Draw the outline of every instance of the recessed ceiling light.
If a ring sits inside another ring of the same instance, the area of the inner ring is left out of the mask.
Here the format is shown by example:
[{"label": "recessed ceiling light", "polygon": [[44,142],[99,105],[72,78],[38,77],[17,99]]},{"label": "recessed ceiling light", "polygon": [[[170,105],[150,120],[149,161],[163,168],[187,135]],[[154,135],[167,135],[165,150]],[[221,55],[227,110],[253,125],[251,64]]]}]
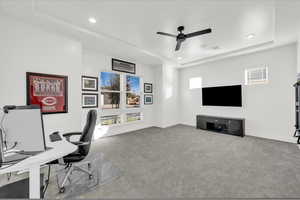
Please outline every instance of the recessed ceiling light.
[{"label": "recessed ceiling light", "polygon": [[177,57],[178,60],[182,60],[182,57]]},{"label": "recessed ceiling light", "polygon": [[247,34],[247,39],[253,39],[255,36],[255,34],[249,34],[248,36]]},{"label": "recessed ceiling light", "polygon": [[95,24],[97,21],[95,18],[91,17],[87,20],[92,24]]}]

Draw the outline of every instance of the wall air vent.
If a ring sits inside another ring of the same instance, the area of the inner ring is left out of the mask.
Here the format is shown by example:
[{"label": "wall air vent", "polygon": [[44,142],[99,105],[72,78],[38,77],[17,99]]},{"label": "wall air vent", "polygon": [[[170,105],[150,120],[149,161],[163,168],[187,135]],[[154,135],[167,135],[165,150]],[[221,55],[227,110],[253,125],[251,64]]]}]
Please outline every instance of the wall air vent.
[{"label": "wall air vent", "polygon": [[245,84],[248,85],[260,84],[264,84],[268,83],[268,68],[266,67],[262,67],[264,68],[256,68],[246,69],[245,72]]}]

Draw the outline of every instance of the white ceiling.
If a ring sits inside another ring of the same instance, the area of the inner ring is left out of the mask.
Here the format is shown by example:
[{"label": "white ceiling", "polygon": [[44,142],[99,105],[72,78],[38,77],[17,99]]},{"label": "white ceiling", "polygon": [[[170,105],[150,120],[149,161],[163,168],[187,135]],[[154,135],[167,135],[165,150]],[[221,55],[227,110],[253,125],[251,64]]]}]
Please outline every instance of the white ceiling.
[{"label": "white ceiling", "polygon": [[[300,1],[294,0],[184,0],[105,0],[37,0],[33,1],[23,0],[1,0],[0,8],[3,12],[34,24],[80,39],[86,48],[98,50],[117,57],[152,65],[156,65],[165,60],[180,62],[179,67],[189,66],[191,64],[242,50],[258,49],[262,47],[282,44],[296,41],[300,28]],[[186,40],[180,51],[175,52],[175,39],[157,35],[156,31],[161,31],[176,34],[176,28],[181,25],[185,25],[185,33],[193,32],[210,27],[214,31],[210,34]],[[97,19],[97,24],[89,24],[88,20],[89,16]],[[255,34],[254,39],[247,39],[247,34]],[[176,59],[182,57],[181,61]]]}]

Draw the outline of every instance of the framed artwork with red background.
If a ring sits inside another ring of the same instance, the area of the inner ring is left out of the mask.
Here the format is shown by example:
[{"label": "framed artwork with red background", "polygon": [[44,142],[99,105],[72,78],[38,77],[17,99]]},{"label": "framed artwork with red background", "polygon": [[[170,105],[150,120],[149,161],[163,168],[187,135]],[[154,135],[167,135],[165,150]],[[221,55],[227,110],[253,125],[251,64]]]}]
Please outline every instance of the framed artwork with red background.
[{"label": "framed artwork with red background", "polygon": [[27,105],[40,105],[43,114],[68,113],[68,77],[59,75],[45,74],[28,72],[26,73],[27,85]]}]

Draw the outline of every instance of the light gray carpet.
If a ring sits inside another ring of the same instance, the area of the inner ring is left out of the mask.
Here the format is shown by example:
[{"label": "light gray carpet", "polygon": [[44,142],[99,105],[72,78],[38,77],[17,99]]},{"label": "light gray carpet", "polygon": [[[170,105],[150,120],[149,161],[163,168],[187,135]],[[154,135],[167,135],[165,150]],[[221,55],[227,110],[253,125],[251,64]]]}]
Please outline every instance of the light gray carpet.
[{"label": "light gray carpet", "polygon": [[[75,171],[70,175],[70,179],[67,182],[65,186],[65,193],[59,193],[58,191],[57,182],[62,183],[63,179],[65,176],[67,171],[64,168],[55,166],[53,174],[51,181],[51,185],[47,191],[45,198],[50,199],[66,199],[66,198],[70,199],[81,198],[85,194],[90,191],[94,190],[98,190],[101,186],[117,179],[121,176],[121,171],[116,167],[108,160],[104,158],[106,157],[100,152],[92,157],[87,158],[91,163],[92,178],[90,180],[86,173],[79,171]],[[87,164],[80,166],[88,170]]]},{"label": "light gray carpet", "polygon": [[118,179],[86,193],[80,197],[87,198],[192,198],[208,197],[213,198],[221,197],[232,198],[293,198],[300,197],[300,150],[293,144],[250,137],[243,138],[198,130],[188,126],[180,125],[164,129],[156,128],[149,128],[122,135],[100,139],[93,144],[92,157],[101,152],[116,166],[122,171],[122,176]]}]

